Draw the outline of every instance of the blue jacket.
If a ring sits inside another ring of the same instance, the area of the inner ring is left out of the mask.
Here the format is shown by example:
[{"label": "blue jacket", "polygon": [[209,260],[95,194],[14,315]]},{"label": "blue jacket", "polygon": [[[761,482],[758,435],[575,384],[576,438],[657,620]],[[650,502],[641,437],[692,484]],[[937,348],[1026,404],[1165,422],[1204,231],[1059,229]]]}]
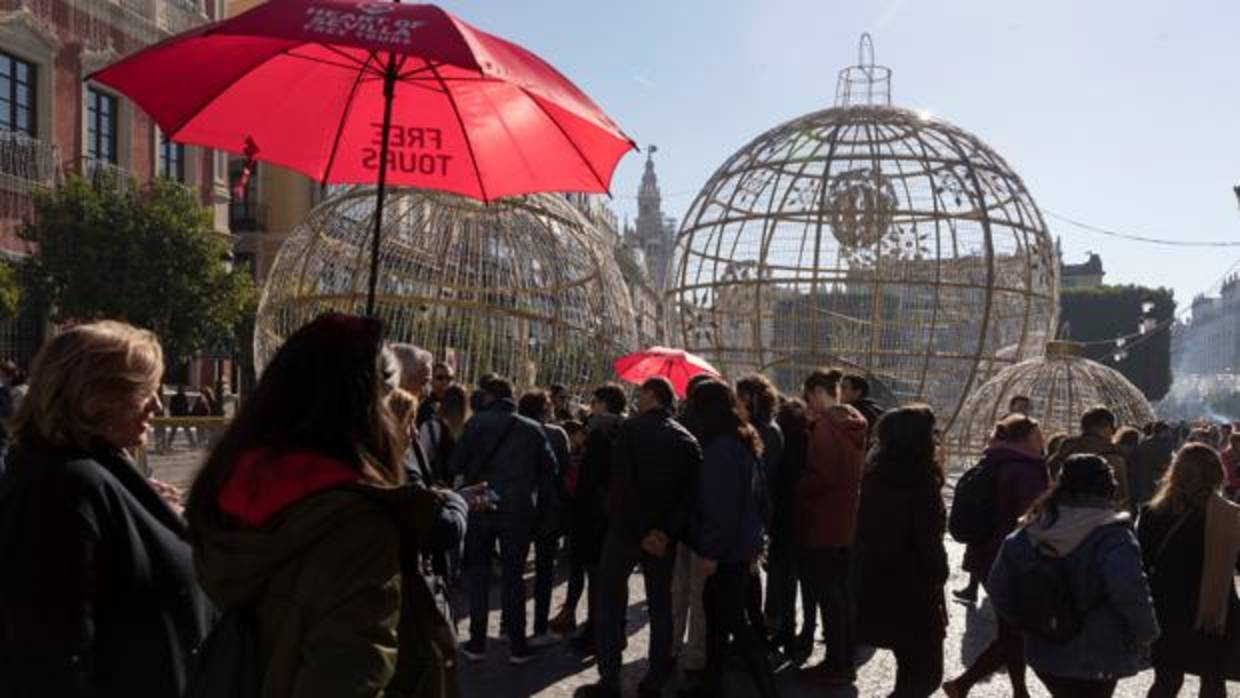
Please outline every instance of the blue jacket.
[{"label": "blue jacket", "polygon": [[1133,533],[1128,515],[1112,511],[1106,502],[1092,502],[1077,506],[1061,506],[1059,520],[1047,529],[1036,522],[1018,529],[1005,540],[990,574],[987,589],[996,612],[1006,618],[1014,618],[1013,587],[1018,571],[1033,564],[1036,544],[1063,558],[1072,581],[1074,597],[1084,613],[1084,626],[1078,637],[1060,645],[1032,635],[1025,635],[1026,660],[1035,671],[1059,677],[1104,680],[1133,676],[1150,666],[1150,649],[1159,632],[1150,591],[1142,566],[1141,550]]},{"label": "blue jacket", "polygon": [[450,472],[464,476],[467,485],[484,481],[499,495],[498,512],[525,515],[533,514],[536,507],[541,510],[555,505],[557,495],[554,482],[556,459],[542,425],[516,413],[516,403],[510,399],[498,399],[470,419],[453,451]]},{"label": "blue jacket", "polygon": [[689,544],[701,557],[723,563],[747,562],[754,558],[763,546],[766,495],[765,477],[760,460],[735,436],[716,436],[705,445],[695,513],[691,524]]}]

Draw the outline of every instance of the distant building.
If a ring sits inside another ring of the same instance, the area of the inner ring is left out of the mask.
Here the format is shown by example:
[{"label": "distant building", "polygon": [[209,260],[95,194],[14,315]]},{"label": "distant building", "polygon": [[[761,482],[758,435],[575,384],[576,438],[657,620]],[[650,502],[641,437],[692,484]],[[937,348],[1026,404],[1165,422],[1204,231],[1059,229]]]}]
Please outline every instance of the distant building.
[{"label": "distant building", "polygon": [[1190,319],[1176,328],[1172,335],[1172,351],[1173,363],[1176,373],[1205,374],[1240,373],[1240,277],[1232,276],[1223,284],[1219,297],[1196,296],[1192,302]]},{"label": "distant building", "polygon": [[656,290],[662,293],[667,287],[676,235],[676,222],[674,218],[664,216],[661,206],[661,195],[651,155],[658,150],[655,146],[650,146],[641,183],[638,192],[638,214],[633,229],[625,231],[626,241],[642,250],[645,258],[647,270]]},{"label": "distant building", "polygon": [[1087,261],[1082,264],[1065,264],[1061,261],[1060,288],[1065,289],[1094,288],[1103,285],[1105,274],[1101,258],[1098,254],[1089,252]]}]

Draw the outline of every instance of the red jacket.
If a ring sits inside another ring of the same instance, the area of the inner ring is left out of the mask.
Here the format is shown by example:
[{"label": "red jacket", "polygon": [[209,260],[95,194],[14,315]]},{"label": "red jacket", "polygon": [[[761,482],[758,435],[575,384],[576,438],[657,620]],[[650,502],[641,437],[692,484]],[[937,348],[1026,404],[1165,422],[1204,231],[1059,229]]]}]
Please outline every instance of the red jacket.
[{"label": "red jacket", "polygon": [[796,530],[801,546],[806,548],[847,547],[852,545],[855,538],[860,488],[865,452],[867,422],[860,412],[849,406],[838,406],[813,421],[810,428],[810,440],[804,475],[796,485],[794,502]]},{"label": "red jacket", "polygon": [[1226,470],[1225,488],[1229,491],[1236,492],[1240,492],[1240,460],[1233,449],[1229,448],[1222,452],[1222,461]]}]

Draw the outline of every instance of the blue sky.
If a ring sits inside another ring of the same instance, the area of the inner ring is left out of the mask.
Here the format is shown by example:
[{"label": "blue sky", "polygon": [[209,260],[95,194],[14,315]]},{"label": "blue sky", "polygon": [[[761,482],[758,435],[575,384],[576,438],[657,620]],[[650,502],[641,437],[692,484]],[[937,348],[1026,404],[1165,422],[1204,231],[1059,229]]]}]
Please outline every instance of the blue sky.
[{"label": "blue sky", "polygon": [[[837,70],[856,61],[858,35],[867,30],[874,35],[877,62],[893,68],[893,104],[928,111],[982,137],[1015,168],[1042,208],[1102,227],[1163,238],[1240,241],[1240,210],[1230,188],[1240,181],[1240,2],[1233,0],[851,0],[768,0],[761,2],[683,0],[606,2],[595,0],[447,0],[442,6],[481,28],[516,40],[551,62],[586,91],[640,143],[659,145],[656,161],[667,214],[680,218],[705,180],[724,159],[759,133],[803,113],[832,106]],[[1101,253],[1111,283],[1134,282],[1173,288],[1182,307],[1240,259],[1240,249],[1167,248],[1109,239],[1047,218],[1053,233],[1062,237],[1066,261],[1082,261],[1087,250]],[[631,153],[612,180],[617,212],[633,214],[643,157]]]}]

